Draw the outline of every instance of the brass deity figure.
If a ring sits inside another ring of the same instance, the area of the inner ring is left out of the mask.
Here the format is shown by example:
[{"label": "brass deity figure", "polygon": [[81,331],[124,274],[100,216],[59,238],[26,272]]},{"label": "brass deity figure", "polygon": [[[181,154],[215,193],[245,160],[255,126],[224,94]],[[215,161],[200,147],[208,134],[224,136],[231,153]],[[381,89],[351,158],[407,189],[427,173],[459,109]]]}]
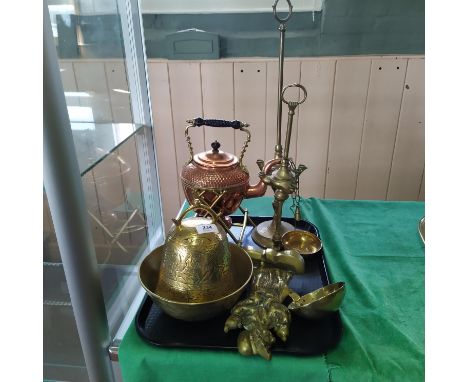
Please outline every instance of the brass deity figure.
[{"label": "brass deity figure", "polygon": [[237,344],[239,352],[243,355],[252,355],[257,354],[267,360],[271,359],[270,347],[275,343],[276,339],[271,330],[284,342],[286,341],[289,333],[289,327],[291,320],[291,315],[287,307],[281,303],[286,298],[288,289],[288,283],[293,275],[293,271],[262,265],[254,271],[251,287],[251,291],[248,297],[238,303],[232,308],[231,313],[225,323],[224,330],[226,333],[231,330],[239,328],[245,329],[239,334]]}]

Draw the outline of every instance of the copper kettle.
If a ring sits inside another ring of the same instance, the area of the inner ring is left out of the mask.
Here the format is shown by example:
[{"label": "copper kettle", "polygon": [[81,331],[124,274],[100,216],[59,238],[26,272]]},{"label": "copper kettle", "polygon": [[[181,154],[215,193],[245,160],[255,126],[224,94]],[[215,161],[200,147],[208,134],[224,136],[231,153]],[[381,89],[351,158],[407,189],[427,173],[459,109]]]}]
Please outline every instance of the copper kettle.
[{"label": "copper kettle", "polygon": [[[261,180],[253,185],[249,185],[249,173],[242,160],[251,137],[250,131],[245,128],[250,125],[239,121],[231,121],[196,118],[196,119],[186,121],[190,124],[185,128],[185,136],[188,144],[190,159],[183,168],[180,176],[186,198],[192,206],[197,198],[210,207],[218,214],[225,216],[233,213],[240,205],[244,198],[258,197],[264,195],[268,186]],[[188,130],[194,126],[230,127],[247,133],[247,138],[242,148],[239,158],[232,154],[220,150],[220,143],[216,141],[211,144],[211,150],[194,155]],[[270,161],[260,170],[267,174],[272,170],[273,165],[277,165],[279,161]]]}]

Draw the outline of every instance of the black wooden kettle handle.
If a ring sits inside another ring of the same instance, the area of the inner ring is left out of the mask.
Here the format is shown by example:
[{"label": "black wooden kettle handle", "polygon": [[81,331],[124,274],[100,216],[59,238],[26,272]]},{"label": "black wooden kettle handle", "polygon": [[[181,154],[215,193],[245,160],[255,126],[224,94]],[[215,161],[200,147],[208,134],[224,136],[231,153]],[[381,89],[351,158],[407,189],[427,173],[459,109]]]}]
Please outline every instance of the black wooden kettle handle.
[{"label": "black wooden kettle handle", "polygon": [[248,124],[237,120],[231,121],[226,120],[212,119],[195,118],[186,122],[193,124],[195,126],[200,126],[221,127],[223,128],[230,127],[234,129],[239,129],[243,127],[247,127],[250,125]]}]

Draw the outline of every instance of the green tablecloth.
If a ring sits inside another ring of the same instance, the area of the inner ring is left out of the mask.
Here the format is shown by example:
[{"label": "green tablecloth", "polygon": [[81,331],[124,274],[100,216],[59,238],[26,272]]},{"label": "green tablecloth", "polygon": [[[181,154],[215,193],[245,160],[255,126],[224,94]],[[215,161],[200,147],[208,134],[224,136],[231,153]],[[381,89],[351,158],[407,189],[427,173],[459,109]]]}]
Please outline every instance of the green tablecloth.
[{"label": "green tablecloth", "polygon": [[[404,381],[424,381],[424,247],[419,237],[417,227],[420,219],[424,214],[424,202],[348,201],[312,199],[302,200],[303,218],[317,224],[322,237],[329,274],[332,281],[346,281],[347,292],[341,310],[344,331],[342,340],[335,349],[321,356],[311,357],[298,357],[275,354],[270,362],[257,357],[243,357],[235,352],[156,348],[148,345],[140,339],[133,324],[128,330],[120,346],[119,357],[124,382],[165,381],[290,381]],[[248,208],[251,215],[268,215],[272,213],[271,198],[265,197],[244,201],[243,205]],[[292,216],[287,204],[283,209],[286,216]]]}]

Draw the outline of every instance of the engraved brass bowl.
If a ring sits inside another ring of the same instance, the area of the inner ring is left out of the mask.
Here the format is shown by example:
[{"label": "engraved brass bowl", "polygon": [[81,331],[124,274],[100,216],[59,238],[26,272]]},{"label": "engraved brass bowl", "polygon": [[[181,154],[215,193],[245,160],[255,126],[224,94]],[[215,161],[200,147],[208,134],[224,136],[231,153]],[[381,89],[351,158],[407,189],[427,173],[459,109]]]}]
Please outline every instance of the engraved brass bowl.
[{"label": "engraved brass bowl", "polygon": [[345,295],[345,282],[339,282],[327,285],[303,296],[300,296],[291,289],[289,294],[294,301],[289,304],[288,308],[294,313],[305,318],[312,319],[320,318],[330,313],[338,310],[341,305]]},{"label": "engraved brass bowl", "polygon": [[161,293],[157,290],[159,271],[164,252],[164,246],[160,246],[150,253],[142,262],[139,269],[139,278],[143,287],[154,302],[161,307],[164,312],[174,318],[186,321],[202,321],[213,317],[224,311],[231,309],[247,286],[252,276],[253,270],[253,265],[250,257],[245,250],[235,244],[229,243],[229,251],[231,255],[231,262],[230,273],[232,274],[231,285],[227,288],[227,292],[221,298],[211,299],[201,296],[199,301],[195,302],[188,302],[181,298],[180,294],[173,294],[169,291],[165,291]]},{"label": "engraved brass bowl", "polygon": [[295,250],[303,256],[307,256],[315,254],[322,249],[322,242],[317,236],[310,232],[301,230],[295,230],[284,233],[282,237],[282,244],[285,250]]}]

